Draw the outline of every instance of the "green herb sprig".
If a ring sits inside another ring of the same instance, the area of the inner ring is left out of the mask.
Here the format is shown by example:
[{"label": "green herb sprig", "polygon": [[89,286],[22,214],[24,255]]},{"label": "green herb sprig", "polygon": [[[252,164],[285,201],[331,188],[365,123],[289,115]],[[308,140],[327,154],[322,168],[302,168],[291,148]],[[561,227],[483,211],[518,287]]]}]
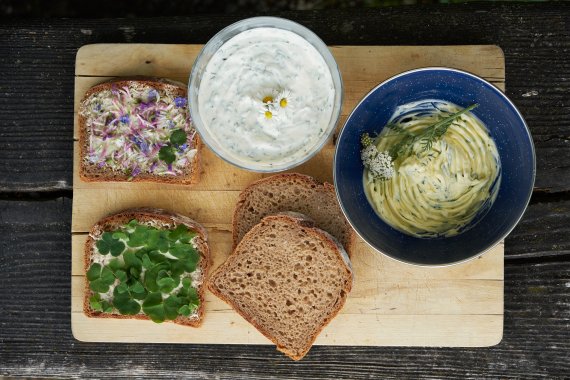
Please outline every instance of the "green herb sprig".
[{"label": "green herb sprig", "polygon": [[398,135],[404,135],[403,139],[389,149],[389,154],[394,161],[400,156],[409,154],[416,142],[420,142],[423,151],[427,151],[431,149],[434,143],[445,134],[450,126],[463,114],[472,110],[478,106],[478,104],[474,104],[462,110],[452,114],[429,126],[424,129],[417,135],[411,133],[404,129],[399,124],[389,124],[385,127],[393,131]]},{"label": "green herb sprig", "polygon": [[167,163],[167,164],[171,164],[175,161],[177,148],[178,148],[187,142],[187,135],[185,131],[181,129],[175,129],[171,134],[169,139],[169,143],[161,148],[159,152],[159,159]]},{"label": "green herb sprig", "polygon": [[[179,316],[189,316],[200,304],[198,294],[187,274],[194,272],[201,256],[190,242],[196,234],[182,224],[171,230],[162,230],[139,224],[135,219],[116,231],[104,233],[96,245],[100,254],[115,257],[106,265],[93,262],[87,272],[87,278],[92,295],[89,300],[91,308],[95,311],[110,313],[115,310],[124,315],[134,315],[142,312],[158,323],[175,319]],[[104,294],[108,293],[114,284],[112,296],[103,298]]]}]

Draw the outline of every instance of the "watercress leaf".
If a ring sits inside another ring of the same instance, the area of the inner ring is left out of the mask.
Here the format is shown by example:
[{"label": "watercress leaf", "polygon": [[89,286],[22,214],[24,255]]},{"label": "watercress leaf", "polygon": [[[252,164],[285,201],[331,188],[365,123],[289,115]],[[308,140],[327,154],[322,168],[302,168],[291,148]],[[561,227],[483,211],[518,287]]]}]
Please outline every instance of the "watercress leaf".
[{"label": "watercress leaf", "polygon": [[134,230],[129,237],[128,245],[131,247],[140,247],[145,245],[148,238],[149,228],[145,226],[141,225],[137,225]]},{"label": "watercress leaf", "polygon": [[175,296],[169,296],[169,297],[165,299],[163,303],[166,319],[172,320],[177,318],[179,314],[178,313],[178,309],[180,308],[182,304],[182,300]]},{"label": "watercress leaf", "polygon": [[178,311],[179,314],[187,317],[188,316],[191,314],[191,311],[188,305],[184,305],[180,307]]},{"label": "watercress leaf", "polygon": [[136,293],[141,293],[145,292],[145,289],[141,282],[137,281],[132,285],[130,287],[131,292]]},{"label": "watercress leaf", "polygon": [[154,322],[159,323],[163,322],[166,318],[166,314],[163,305],[162,294],[158,292],[154,293],[149,293],[145,299],[142,306],[143,312],[151,318]]},{"label": "watercress leaf", "polygon": [[113,233],[111,232],[103,232],[102,236],[101,237],[102,240],[105,241],[109,242],[113,241]]},{"label": "watercress leaf", "polygon": [[187,290],[187,289],[191,287],[191,284],[192,282],[190,278],[185,277],[182,281],[183,288]]},{"label": "watercress leaf", "polygon": [[178,277],[183,274],[186,270],[185,269],[185,264],[183,261],[179,260],[172,260],[171,263],[171,275],[174,277]]},{"label": "watercress leaf", "polygon": [[91,300],[96,301],[100,301],[101,299],[100,294],[98,293],[93,294],[90,298],[90,302]]},{"label": "watercress leaf", "polygon": [[112,234],[113,239],[117,239],[117,240],[121,239],[126,240],[128,239],[127,235],[123,232],[119,231],[117,231]]},{"label": "watercress leaf", "polygon": [[174,147],[168,145],[162,147],[159,152],[159,159],[169,164],[173,163],[176,159]]},{"label": "watercress leaf", "polygon": [[103,308],[101,302],[97,301],[90,301],[90,306],[93,311],[103,311]]},{"label": "watercress leaf", "polygon": [[170,264],[167,263],[158,263],[153,266],[145,272],[144,281],[144,286],[151,292],[158,292],[159,288],[157,284],[157,280],[158,274],[161,270],[166,270]]},{"label": "watercress leaf", "polygon": [[128,287],[126,283],[120,283],[116,288],[118,292],[119,293],[121,294],[126,292],[128,291]]},{"label": "watercress leaf", "polygon": [[157,279],[157,284],[161,292],[166,293],[170,293],[175,287],[175,280],[169,277],[165,277],[158,280]]},{"label": "watercress leaf", "polygon": [[101,304],[103,312],[107,313],[111,313],[113,311],[113,307],[110,303],[106,301],[102,301]]},{"label": "watercress leaf", "polygon": [[196,270],[197,264],[199,260],[200,256],[199,255],[195,250],[194,252],[190,253],[188,257],[184,260],[184,267],[186,271],[190,273]]},{"label": "watercress leaf", "polygon": [[95,292],[101,293],[105,293],[109,290],[110,284],[106,283],[99,278],[90,282],[90,289]]},{"label": "watercress leaf", "polygon": [[182,236],[188,232],[188,228],[184,225],[183,224],[179,224],[175,229],[169,232],[168,239],[172,241],[176,241],[182,237]]},{"label": "watercress leaf", "polygon": [[93,263],[88,270],[86,274],[88,280],[91,281],[95,280],[99,278],[100,278],[101,268],[102,268],[100,264],[96,263]]},{"label": "watercress leaf", "polygon": [[96,247],[100,254],[105,255],[109,254],[111,247],[110,243],[104,240],[100,240],[96,242]]},{"label": "watercress leaf", "polygon": [[139,279],[141,274],[141,270],[137,269],[139,268],[131,267],[129,270],[130,275],[135,279]]},{"label": "watercress leaf", "polygon": [[150,259],[154,264],[161,263],[168,261],[168,259],[164,255],[157,251],[153,251],[149,252],[149,257]]},{"label": "watercress leaf", "polygon": [[115,281],[115,276],[111,269],[106,266],[104,266],[101,271],[100,280],[109,285],[113,284]]},{"label": "watercress leaf", "polygon": [[198,305],[199,303],[199,299],[198,294],[195,288],[192,287],[188,289],[188,291],[187,298],[190,304]]},{"label": "watercress leaf", "polygon": [[140,313],[140,307],[139,303],[133,300],[130,296],[128,292],[120,293],[116,287],[114,292],[113,303],[119,312],[124,315],[134,315]]},{"label": "watercress leaf", "polygon": [[162,236],[158,241],[156,246],[159,251],[164,253],[168,252],[169,246],[170,246],[169,242],[166,238],[162,238]]},{"label": "watercress leaf", "polygon": [[134,253],[132,252],[125,252],[123,256],[124,261],[126,266],[130,268],[135,268],[140,270],[142,268],[143,264],[142,260]]},{"label": "watercress leaf", "polygon": [[145,269],[149,269],[150,268],[154,265],[150,259],[148,253],[145,253],[143,256],[142,261],[142,265]]},{"label": "watercress leaf", "polygon": [[109,262],[108,267],[114,272],[120,269],[123,269],[123,264],[118,258],[114,258]]},{"label": "watercress leaf", "polygon": [[115,240],[114,242],[110,244],[110,252],[112,256],[118,256],[123,252],[125,248],[125,244],[121,241],[119,240]]},{"label": "watercress leaf", "polygon": [[115,272],[115,276],[122,282],[126,282],[128,278],[127,273],[123,270],[118,270]]},{"label": "watercress leaf", "polygon": [[148,235],[146,243],[146,245],[149,250],[153,250],[157,249],[158,242],[160,238],[160,231],[156,230],[157,229],[153,229],[148,231]]}]

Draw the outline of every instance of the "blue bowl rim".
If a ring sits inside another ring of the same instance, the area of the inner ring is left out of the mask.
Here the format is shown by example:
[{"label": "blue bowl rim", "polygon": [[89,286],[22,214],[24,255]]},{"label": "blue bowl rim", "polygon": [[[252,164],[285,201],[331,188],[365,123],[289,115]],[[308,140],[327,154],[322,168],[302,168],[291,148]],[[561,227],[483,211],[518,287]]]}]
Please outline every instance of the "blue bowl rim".
[{"label": "blue bowl rim", "polygon": [[[391,259],[402,263],[420,267],[436,268],[452,266],[470,261],[488,252],[496,246],[508,236],[519,223],[527,209],[532,195],[536,177],[536,154],[533,139],[527,124],[523,116],[513,102],[497,87],[491,83],[475,74],[462,70],[445,67],[432,66],[405,71],[395,75],[383,81],[370,90],[359,102],[353,109],[347,118],[338,136],[333,161],[333,180],[337,199],[343,214],[351,226],[360,238],[375,251]],[[391,81],[403,76],[424,71],[434,71],[432,70],[454,72],[471,77],[488,85],[490,89],[494,91],[507,101],[521,121],[524,127],[531,146],[531,155],[533,163],[532,180],[532,184],[527,197],[526,204],[522,211],[508,231],[493,242],[485,249],[472,256],[465,259],[444,264],[438,264],[432,265],[413,262],[397,258],[379,250],[363,236],[350,218],[343,205],[338,189],[337,183],[336,164],[338,156],[338,147],[348,123],[351,119],[356,111],[367,98],[378,89]]]}]

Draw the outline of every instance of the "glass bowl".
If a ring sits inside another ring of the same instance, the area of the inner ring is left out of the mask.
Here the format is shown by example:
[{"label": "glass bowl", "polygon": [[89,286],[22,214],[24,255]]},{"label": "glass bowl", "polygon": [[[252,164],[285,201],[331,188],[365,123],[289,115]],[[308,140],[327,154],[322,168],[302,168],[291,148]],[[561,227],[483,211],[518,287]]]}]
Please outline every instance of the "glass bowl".
[{"label": "glass bowl", "polygon": [[[188,88],[189,108],[191,118],[197,131],[207,146],[220,158],[240,168],[257,172],[278,172],[293,168],[305,162],[315,155],[324,145],[334,132],[339,119],[343,97],[343,86],[341,76],[337,64],[325,43],[315,34],[305,27],[295,22],[285,19],[273,17],[252,17],[232,24],[218,32],[203,48],[196,59],[191,71]],[[303,148],[304,153],[296,154],[291,158],[282,158],[276,161],[264,160],[257,162],[245,159],[232,151],[221,141],[217,139],[215,135],[201,118],[199,104],[199,91],[203,76],[212,57],[226,42],[235,36],[247,30],[261,28],[275,28],[292,32],[298,35],[311,44],[322,57],[327,65],[331,75],[334,89],[334,95],[331,116],[327,126],[316,141],[311,142]]]}]

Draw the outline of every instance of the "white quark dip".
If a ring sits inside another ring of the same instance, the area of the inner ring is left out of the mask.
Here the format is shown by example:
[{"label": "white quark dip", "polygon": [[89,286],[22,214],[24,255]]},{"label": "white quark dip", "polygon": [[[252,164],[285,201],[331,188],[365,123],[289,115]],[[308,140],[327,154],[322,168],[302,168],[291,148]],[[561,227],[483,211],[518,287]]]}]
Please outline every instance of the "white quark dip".
[{"label": "white quark dip", "polygon": [[330,70],[320,53],[306,40],[293,32],[275,28],[260,27],[245,31],[228,40],[213,56],[205,69],[199,89],[198,104],[200,117],[215,140],[241,161],[266,163],[275,165],[298,160],[314,147],[328,128],[332,113],[335,91]]}]

